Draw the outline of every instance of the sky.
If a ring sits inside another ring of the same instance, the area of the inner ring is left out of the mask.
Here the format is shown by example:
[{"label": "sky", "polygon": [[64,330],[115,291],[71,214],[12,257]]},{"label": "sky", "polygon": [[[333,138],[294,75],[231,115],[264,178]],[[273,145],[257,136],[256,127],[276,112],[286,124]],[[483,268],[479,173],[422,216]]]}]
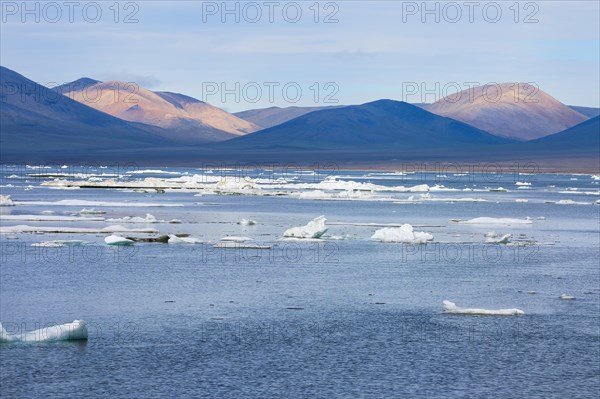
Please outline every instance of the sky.
[{"label": "sky", "polygon": [[231,112],[274,106],[314,106],[363,103],[383,98],[414,102],[433,102],[448,94],[474,85],[513,82],[530,82],[565,104],[600,107],[600,1],[459,1],[455,2],[417,1],[258,1],[254,2],[190,1],[123,1],[26,2],[2,0],[0,6],[0,64],[44,85],[62,84],[85,76],[103,81],[122,80],[153,90],[179,92],[210,103]]}]

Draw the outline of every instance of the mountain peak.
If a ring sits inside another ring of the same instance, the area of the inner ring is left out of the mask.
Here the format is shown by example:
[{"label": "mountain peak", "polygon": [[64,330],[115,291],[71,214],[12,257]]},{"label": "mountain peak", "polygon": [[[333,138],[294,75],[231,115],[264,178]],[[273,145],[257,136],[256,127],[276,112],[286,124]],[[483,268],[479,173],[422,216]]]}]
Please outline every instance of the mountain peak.
[{"label": "mountain peak", "polygon": [[65,83],[61,85],[54,87],[53,89],[58,92],[62,94],[68,93],[74,91],[82,90],[99,83],[101,81],[86,77],[82,77],[74,81]]},{"label": "mountain peak", "polygon": [[468,89],[445,97],[426,107],[428,111],[464,122],[496,135],[521,140],[528,140],[541,137],[561,131],[585,121],[587,117],[568,107],[540,89],[536,85],[528,83],[502,83],[498,84],[489,84]]}]

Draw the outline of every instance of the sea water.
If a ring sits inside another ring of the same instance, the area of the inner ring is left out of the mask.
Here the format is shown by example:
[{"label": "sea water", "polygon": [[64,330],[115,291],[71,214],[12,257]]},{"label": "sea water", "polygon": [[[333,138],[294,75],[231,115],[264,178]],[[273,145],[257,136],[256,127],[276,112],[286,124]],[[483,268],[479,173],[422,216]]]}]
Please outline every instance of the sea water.
[{"label": "sea water", "polygon": [[[0,215],[93,216],[78,214],[83,206],[55,205],[55,201],[70,200],[181,205],[169,207],[95,206],[100,218],[144,217],[150,212],[160,223],[116,223],[131,228],[154,228],[159,234],[121,234],[138,237],[186,233],[202,242],[197,244],[138,243],[116,248],[103,243],[107,234],[1,233],[0,320],[8,333],[16,334],[82,319],[88,325],[88,341],[0,343],[1,397],[112,397],[135,398],[188,397],[396,397],[425,398],[466,397],[595,398],[600,388],[600,278],[598,180],[591,175],[488,173],[451,174],[336,171],[334,179],[385,186],[443,185],[445,189],[425,192],[367,191],[363,198],[316,200],[298,198],[297,192],[314,190],[293,185],[317,184],[333,174],[310,170],[280,171],[246,170],[242,172],[266,187],[260,195],[215,195],[203,190],[140,190],[105,188],[62,189],[41,184],[55,179],[129,182],[150,177],[168,179],[197,174],[242,178],[238,171],[171,168],[140,173],[106,168],[84,173],[12,165],[2,169],[1,195],[10,195],[16,206],[0,207]],[[406,224],[434,236],[434,241],[421,245],[376,242],[370,238],[381,226]],[[525,315],[509,317],[451,315],[442,313],[442,301],[447,299],[462,307],[523,309]],[[303,225],[322,214],[327,218],[328,231],[320,240],[281,240],[285,229]],[[99,228],[116,224],[99,221],[21,221],[1,218],[1,228],[18,225]],[[531,219],[525,224],[475,225],[455,222],[481,217]],[[213,248],[225,236],[250,237],[259,248],[232,242],[232,248]],[[485,244],[485,233],[512,234],[509,245]],[[53,240],[81,240],[85,244],[54,247],[31,246]],[[242,219],[255,220],[257,225],[238,225]],[[567,292],[576,300],[558,299]],[[568,199],[581,204],[556,204]]]}]

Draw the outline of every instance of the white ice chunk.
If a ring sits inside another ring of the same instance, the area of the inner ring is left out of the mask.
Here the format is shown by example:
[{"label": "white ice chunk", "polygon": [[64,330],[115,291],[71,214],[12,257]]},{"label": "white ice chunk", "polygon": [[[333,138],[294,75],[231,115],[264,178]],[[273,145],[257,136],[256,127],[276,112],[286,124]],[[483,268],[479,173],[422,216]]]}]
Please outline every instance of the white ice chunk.
[{"label": "white ice chunk", "polygon": [[577,299],[573,296],[569,294],[563,294],[559,296],[559,299],[564,300],[573,300]]},{"label": "white ice chunk", "polygon": [[126,245],[131,245],[135,242],[131,240],[118,235],[114,235],[109,236],[104,239],[105,243],[109,245],[119,245],[117,246]]},{"label": "white ice chunk", "polygon": [[310,221],[307,225],[300,227],[294,227],[287,230],[283,233],[283,237],[294,238],[303,238],[301,239],[312,238],[319,239],[328,229],[326,226],[326,219],[324,216],[320,216]]},{"label": "white ice chunk", "polygon": [[245,226],[256,225],[256,221],[253,220],[243,219],[237,223],[243,226]]},{"label": "white ice chunk", "polygon": [[10,195],[0,195],[0,206],[13,206],[15,205]]},{"label": "white ice chunk", "polygon": [[516,308],[510,309],[499,309],[493,310],[473,308],[460,308],[454,303],[444,299],[443,304],[443,312],[451,314],[474,315],[485,315],[504,316],[508,316],[523,315],[524,311]]},{"label": "white ice chunk", "polygon": [[192,237],[179,237],[173,234],[169,234],[168,244],[195,244],[202,243],[202,241]]},{"label": "white ice chunk", "polygon": [[221,237],[220,241],[231,242],[241,242],[252,241],[253,239],[249,237],[231,236],[227,236],[222,238]]},{"label": "white ice chunk", "polygon": [[73,322],[60,325],[52,326],[33,331],[20,334],[9,334],[0,323],[0,342],[41,342],[58,341],[81,340],[87,340],[88,335],[86,323],[82,320],[74,320]]},{"label": "white ice chunk", "polygon": [[424,232],[415,232],[412,225],[408,224],[405,224],[399,227],[385,228],[377,230],[370,239],[383,242],[395,242],[404,243],[423,244],[434,239],[431,234]]},{"label": "white ice chunk", "polygon": [[214,186],[213,190],[218,193],[229,193],[234,194],[249,193],[258,193],[260,190],[259,186],[249,177],[245,177],[244,179],[240,179],[225,177]]},{"label": "white ice chunk", "polygon": [[485,235],[487,237],[485,242],[487,243],[496,244],[507,244],[509,243],[512,236],[511,234],[505,234],[501,236],[496,235],[490,236],[489,233]]}]

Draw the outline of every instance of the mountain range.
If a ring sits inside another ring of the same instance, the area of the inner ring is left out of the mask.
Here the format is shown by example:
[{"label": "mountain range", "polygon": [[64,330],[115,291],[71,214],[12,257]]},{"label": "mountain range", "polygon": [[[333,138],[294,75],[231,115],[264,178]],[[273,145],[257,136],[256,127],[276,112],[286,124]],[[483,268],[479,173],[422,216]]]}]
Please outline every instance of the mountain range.
[{"label": "mountain range", "polygon": [[[495,135],[524,141],[546,136],[569,128],[600,114],[600,108],[572,106],[565,105],[531,84],[523,83],[502,83],[504,84],[480,86],[447,96],[434,103],[424,103],[412,104],[432,113],[464,122]],[[314,111],[335,107],[291,107],[285,108],[271,107],[262,109],[256,109],[239,112],[234,115],[252,122],[264,129],[279,125],[290,120]]]},{"label": "mountain range", "polygon": [[144,89],[116,81],[103,82],[85,77],[50,90],[7,68],[0,66],[0,144],[1,162],[49,162],[127,160],[148,164],[191,164],[221,159],[250,161],[328,159],[347,162],[393,163],[401,159],[505,159],[545,159],[550,163],[559,158],[587,165],[597,165],[600,157],[597,108],[568,107],[542,91],[531,92],[525,84],[514,87],[501,84],[502,94],[497,101],[489,101],[489,89],[479,88],[470,93],[471,100],[448,98],[432,104],[412,104],[391,100],[379,100],[359,105],[324,107],[275,107],[232,114],[206,103],[182,94]]},{"label": "mountain range", "polygon": [[134,84],[120,81],[101,82],[88,78],[83,78],[76,81],[59,86],[54,89],[66,96],[97,110],[127,121],[141,123],[164,129],[163,136],[170,140],[185,144],[196,144],[217,141],[222,141],[259,130],[255,124],[239,118],[221,109],[191,97],[176,93],[166,92],[154,92]]},{"label": "mountain range", "polygon": [[153,147],[170,144],[153,127],[141,124],[127,122],[74,101],[32,81],[9,69],[0,66],[0,146],[3,159],[22,156],[30,153],[55,154],[62,151],[66,157],[78,153],[82,154],[90,150],[113,150],[117,148]]},{"label": "mountain range", "polygon": [[416,149],[426,147],[442,148],[507,143],[513,140],[498,137],[461,122],[433,114],[409,103],[390,100],[379,100],[365,104],[335,108],[329,108],[311,112],[273,127],[223,143],[222,147],[232,148],[236,147],[273,149],[277,148],[309,150],[314,149],[357,149],[362,150],[366,147],[373,149]]}]

